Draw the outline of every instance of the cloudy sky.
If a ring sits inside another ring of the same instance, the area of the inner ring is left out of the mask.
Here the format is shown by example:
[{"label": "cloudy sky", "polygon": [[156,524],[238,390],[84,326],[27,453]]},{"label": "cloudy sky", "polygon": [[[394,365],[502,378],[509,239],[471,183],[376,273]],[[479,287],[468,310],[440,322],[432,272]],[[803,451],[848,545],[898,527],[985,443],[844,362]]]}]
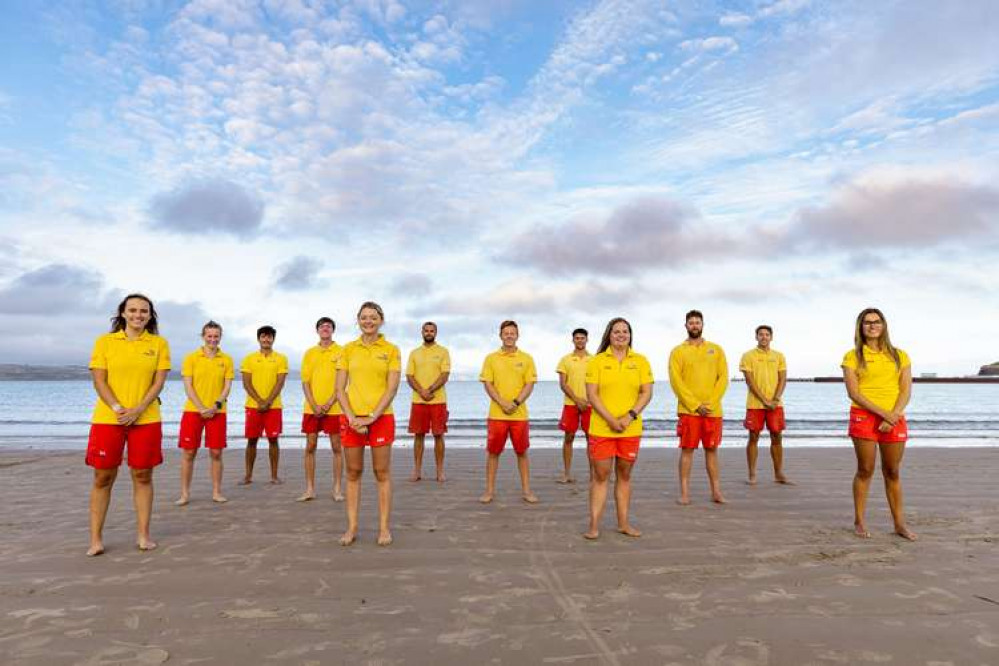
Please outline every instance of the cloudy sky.
[{"label": "cloudy sky", "polygon": [[669,349],[683,338],[683,312],[694,307],[706,313],[706,336],[727,348],[732,365],[752,344],[755,324],[772,323],[793,375],[836,374],[859,308],[875,304],[886,311],[895,342],[913,355],[915,372],[970,373],[999,357],[999,9],[995,0],[812,1],[476,0],[129,0],[48,2],[29,0],[5,5],[0,41],[0,362],[82,363],[121,295],[138,289],[152,296],[176,355],[196,347],[200,324],[209,316],[225,324],[227,348],[239,355],[251,347],[258,324],[278,327],[278,346],[295,360],[313,340],[315,319],[328,313],[338,321],[340,342],[356,337],[353,315],[362,300],[380,301],[387,313],[386,333],[406,351],[418,342],[420,321],[434,319],[460,373],[475,373],[483,355],[498,344],[496,325],[508,317],[521,322],[521,342],[548,378],[578,324],[598,338],[609,316],[624,315],[661,378]]}]

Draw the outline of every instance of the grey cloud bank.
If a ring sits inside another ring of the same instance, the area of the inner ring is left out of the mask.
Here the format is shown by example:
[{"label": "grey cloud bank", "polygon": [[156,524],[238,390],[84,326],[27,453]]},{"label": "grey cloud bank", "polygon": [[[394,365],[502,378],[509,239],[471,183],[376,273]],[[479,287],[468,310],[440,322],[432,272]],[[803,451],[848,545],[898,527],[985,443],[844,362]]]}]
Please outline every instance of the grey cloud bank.
[{"label": "grey cloud bank", "polygon": [[187,234],[200,233],[224,233],[246,238],[251,237],[259,230],[264,215],[264,204],[240,185],[226,180],[212,179],[188,183],[168,192],[155,196],[150,205],[150,213],[154,227],[168,231]]}]

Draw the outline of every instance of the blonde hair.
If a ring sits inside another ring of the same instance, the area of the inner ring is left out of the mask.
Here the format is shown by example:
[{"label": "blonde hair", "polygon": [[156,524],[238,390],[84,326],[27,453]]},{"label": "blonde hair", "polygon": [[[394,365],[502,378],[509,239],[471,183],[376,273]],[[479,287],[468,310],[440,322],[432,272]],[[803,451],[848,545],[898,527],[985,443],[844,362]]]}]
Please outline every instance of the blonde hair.
[{"label": "blonde hair", "polygon": [[374,302],[370,301],[365,301],[360,307],[357,313],[357,317],[359,318],[361,313],[364,309],[372,309],[376,311],[384,323],[385,318],[383,310],[381,306]]},{"label": "blonde hair", "polygon": [[888,325],[887,321],[883,313],[878,308],[864,308],[857,317],[855,327],[854,346],[859,370],[866,367],[866,363],[863,352],[865,344],[865,339],[863,331],[863,321],[866,316],[870,314],[874,314],[878,315],[882,323],[882,333],[880,339],[883,351],[887,352],[893,360],[897,368],[901,369],[901,359],[897,349],[892,344],[890,340]]}]

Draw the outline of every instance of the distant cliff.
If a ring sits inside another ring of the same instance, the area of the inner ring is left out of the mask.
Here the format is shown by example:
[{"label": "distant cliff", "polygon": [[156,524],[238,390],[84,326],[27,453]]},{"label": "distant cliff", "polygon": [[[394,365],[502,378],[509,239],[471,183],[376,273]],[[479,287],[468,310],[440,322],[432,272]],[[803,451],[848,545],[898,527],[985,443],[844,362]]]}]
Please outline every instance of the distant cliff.
[{"label": "distant cliff", "polygon": [[64,380],[90,380],[90,373],[86,366],[51,366],[8,364],[0,364],[0,380],[13,381],[41,381]]},{"label": "distant cliff", "polygon": [[978,375],[981,376],[999,376],[999,361],[991,364],[981,366]]}]

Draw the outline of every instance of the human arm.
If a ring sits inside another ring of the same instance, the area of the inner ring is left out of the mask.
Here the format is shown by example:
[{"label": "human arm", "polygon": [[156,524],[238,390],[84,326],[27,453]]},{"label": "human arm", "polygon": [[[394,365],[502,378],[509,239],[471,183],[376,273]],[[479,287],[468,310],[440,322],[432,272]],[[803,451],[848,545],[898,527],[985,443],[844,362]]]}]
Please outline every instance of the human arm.
[{"label": "human arm", "polygon": [[671,386],[681,406],[691,413],[698,413],[702,405],[688,386],[684,382],[682,376],[682,360],[679,354],[674,350],[669,359],[668,373]]},{"label": "human arm", "polygon": [[152,383],[138,405],[125,409],[121,412],[116,410],[119,425],[131,425],[140,418],[142,414],[159,395],[162,390],[169,372],[168,369],[156,370]]},{"label": "human arm", "polygon": [[773,407],[776,408],[781,401],[783,393],[785,389],[787,381],[787,374],[786,370],[778,370],[778,382],[772,399]]},{"label": "human arm", "polygon": [[108,373],[106,368],[91,368],[91,373],[95,390],[102,401],[112,409],[116,415],[120,424],[123,416],[126,412],[126,408],[121,405],[108,383],[107,379]]},{"label": "human arm", "polygon": [[[248,396],[257,404],[257,409],[261,411],[264,400],[257,392],[252,383],[252,373],[245,371],[241,371],[241,378],[243,387]],[[266,407],[263,408],[265,411]]]},{"label": "human arm", "polygon": [[504,413],[510,414],[516,411],[516,406],[510,401],[505,400],[500,394],[492,382],[488,381],[482,381],[483,386],[490,399],[497,404]]},{"label": "human arm", "polygon": [[193,381],[193,377],[189,375],[182,376],[182,380],[186,396],[191,403],[195,406],[196,411],[206,418],[210,418],[210,416],[205,416],[206,412],[210,411],[210,408],[205,406],[201,401],[194,388]]},{"label": "human arm", "polygon": [[710,407],[718,404],[719,415],[722,398],[727,390],[729,381],[728,372],[727,360],[723,350],[717,346],[718,358],[716,368],[716,378],[710,394],[710,402],[708,412],[715,411]]},{"label": "human arm", "polygon": [[353,420],[360,426],[364,427],[368,426],[382,416],[395,397],[400,383],[401,375],[400,371],[391,371],[387,373],[386,384],[386,389],[369,415],[361,417],[355,416]]},{"label": "human arm", "polygon": [[764,408],[771,409],[771,401],[756,384],[751,371],[747,370],[742,370],[748,388],[751,394],[764,405]]}]

